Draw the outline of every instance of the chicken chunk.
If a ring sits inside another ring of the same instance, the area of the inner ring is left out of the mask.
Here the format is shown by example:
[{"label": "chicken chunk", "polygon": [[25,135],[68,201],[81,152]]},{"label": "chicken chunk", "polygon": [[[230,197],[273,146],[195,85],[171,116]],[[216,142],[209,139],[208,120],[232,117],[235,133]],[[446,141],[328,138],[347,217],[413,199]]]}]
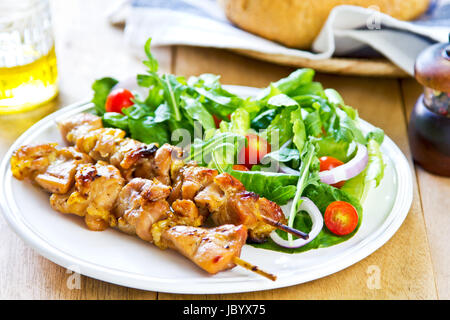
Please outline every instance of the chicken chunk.
[{"label": "chicken chunk", "polygon": [[92,161],[90,157],[85,154],[79,152],[72,147],[58,149],[56,144],[47,143],[38,145],[28,146],[24,146],[15,151],[11,159],[11,167],[14,176],[19,179],[29,179],[35,182],[44,189],[51,193],[66,193],[73,186],[76,169],[79,164],[84,163],[88,163]]},{"label": "chicken chunk", "polygon": [[172,209],[176,220],[178,224],[185,225],[195,226],[195,227],[203,225],[208,215],[203,215],[192,200],[178,199],[172,203]]},{"label": "chicken chunk", "polygon": [[168,144],[165,144],[156,151],[155,157],[153,163],[153,170],[155,178],[156,178],[164,184],[171,185],[171,175],[174,171],[178,170],[183,163],[181,159],[183,154],[182,149]]},{"label": "chicken chunk", "polygon": [[175,177],[174,179],[172,192],[169,198],[169,202],[173,202],[177,199],[186,199],[193,200],[196,195],[209,185],[214,182],[214,178],[218,174],[217,170],[197,166],[197,165],[190,163],[190,164],[183,166]]},{"label": "chicken chunk", "polygon": [[80,113],[58,123],[58,126],[63,138],[64,138],[67,143],[74,145],[77,139],[85,134],[90,131],[104,127],[103,126],[101,118],[95,115],[88,113]]},{"label": "chicken chunk", "polygon": [[10,161],[12,173],[14,177],[20,180],[27,179],[33,180],[36,175],[45,171],[50,164],[57,158],[57,143],[47,143],[45,144],[33,145],[25,145],[14,151]]},{"label": "chicken chunk", "polygon": [[255,242],[263,242],[275,228],[275,227],[265,222],[261,217],[266,217],[278,222],[285,223],[285,217],[280,207],[276,204],[251,192],[246,191],[242,183],[227,173],[223,173],[214,177],[214,183],[210,185],[200,192],[194,199],[196,205],[200,208],[207,208],[210,213],[210,216],[215,225],[230,224],[238,225],[243,224],[248,228],[249,234],[249,239]]},{"label": "chicken chunk", "polygon": [[85,217],[85,221],[89,229],[98,231],[106,229],[109,226],[115,226],[117,223],[112,211],[115,205],[116,200],[124,184],[124,180],[121,175],[119,170],[113,166],[100,161],[95,164],[87,164],[79,165],[75,178],[75,187],[67,194],[61,195],[53,194],[50,199],[50,203],[53,208],[60,212],[74,214]]},{"label": "chicken chunk", "polygon": [[209,229],[189,226],[174,226],[163,231],[161,236],[162,242],[162,247],[167,247],[177,251],[192,261],[201,268],[211,274],[215,274],[221,271],[235,267],[234,258],[239,257],[243,245],[245,244],[247,236],[247,230],[245,226],[224,225],[219,227]]},{"label": "chicken chunk", "polygon": [[36,183],[48,192],[62,194],[67,193],[74,183],[76,170],[79,164],[89,163],[93,160],[87,155],[79,152],[73,147],[58,149],[56,160],[51,163],[43,173],[38,174],[35,178]]},{"label": "chicken chunk", "polygon": [[134,178],[120,191],[114,211],[115,215],[118,219],[118,228],[122,231],[131,234],[136,234],[142,239],[146,241],[152,241],[151,230],[151,226],[159,220],[167,218],[171,208],[165,199],[169,196],[171,188],[162,184],[156,180],[150,180],[139,178]]}]

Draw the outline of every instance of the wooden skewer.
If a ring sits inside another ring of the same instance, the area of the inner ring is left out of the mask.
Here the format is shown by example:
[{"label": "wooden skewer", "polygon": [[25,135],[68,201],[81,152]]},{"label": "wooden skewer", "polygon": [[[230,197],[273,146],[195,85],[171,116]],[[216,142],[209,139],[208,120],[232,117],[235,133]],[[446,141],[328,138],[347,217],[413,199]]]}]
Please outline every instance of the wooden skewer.
[{"label": "wooden skewer", "polygon": [[256,273],[269,279],[273,281],[276,281],[277,277],[274,275],[264,271],[260,269],[256,266],[236,256],[235,256],[233,260],[235,264],[240,266],[246,269]]},{"label": "wooden skewer", "polygon": [[308,234],[296,229],[290,227],[286,225],[274,220],[264,216],[261,216],[262,220],[263,220],[267,223],[279,229],[298,237],[301,238],[305,239],[305,240],[309,238],[309,236]]}]

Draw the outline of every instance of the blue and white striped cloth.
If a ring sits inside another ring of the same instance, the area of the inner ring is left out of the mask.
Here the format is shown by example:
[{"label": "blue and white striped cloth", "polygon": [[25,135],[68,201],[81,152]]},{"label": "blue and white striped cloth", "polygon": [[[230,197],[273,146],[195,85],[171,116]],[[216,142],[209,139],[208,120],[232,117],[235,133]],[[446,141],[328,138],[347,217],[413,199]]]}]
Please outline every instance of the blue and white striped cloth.
[{"label": "blue and white striped cloth", "polygon": [[333,56],[358,57],[369,57],[383,55],[412,76],[415,58],[424,48],[435,42],[447,42],[450,30],[450,0],[432,0],[426,13],[416,21],[408,22],[400,21],[375,10],[352,6],[339,6],[333,9],[321,31],[313,43],[312,51],[308,51],[290,48],[254,35],[236,27],[229,22],[215,0],[122,0],[107,14],[111,23],[125,22],[125,37],[128,44],[138,53],[148,37],[152,37],[152,46],[179,45],[187,45],[234,49],[252,50],[269,54],[279,54],[317,60],[329,58]]}]

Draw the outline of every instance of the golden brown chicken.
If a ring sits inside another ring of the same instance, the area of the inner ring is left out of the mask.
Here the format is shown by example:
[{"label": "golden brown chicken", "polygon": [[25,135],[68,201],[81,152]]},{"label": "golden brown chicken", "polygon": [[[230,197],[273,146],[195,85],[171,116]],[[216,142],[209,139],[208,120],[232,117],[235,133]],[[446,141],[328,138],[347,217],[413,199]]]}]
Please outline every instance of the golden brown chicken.
[{"label": "golden brown chicken", "polygon": [[11,167],[13,175],[18,179],[28,179],[35,182],[48,192],[62,194],[67,192],[73,186],[77,167],[80,164],[93,162],[91,158],[85,154],[78,151],[72,147],[58,149],[56,143],[48,143],[39,145],[23,146],[14,152],[11,159]]},{"label": "golden brown chicken", "polygon": [[214,177],[214,182],[200,192],[195,196],[194,200],[198,207],[202,208],[206,208],[210,211],[210,216],[215,225],[230,224],[238,225],[242,224],[246,226],[249,232],[249,239],[255,242],[263,242],[276,227],[267,223],[266,218],[285,224],[285,217],[280,207],[275,203],[252,192],[247,192],[241,182],[227,173],[223,173]]},{"label": "golden brown chicken", "polygon": [[167,247],[175,250],[182,254],[203,269],[212,274],[235,267],[235,258],[240,256],[241,250],[246,241],[247,235],[247,231],[245,226],[225,225],[208,229],[189,226],[175,226],[164,230],[162,234],[160,247]]},{"label": "golden brown chicken", "polygon": [[124,177],[129,181],[135,177],[150,179],[156,178],[165,184],[171,185],[171,173],[175,172],[183,165],[182,156],[182,151],[180,148],[166,144],[158,148],[157,144],[146,144],[130,138],[126,138],[126,132],[120,129],[110,128],[103,128],[101,122],[101,118],[93,115],[86,115],[62,121],[58,124],[62,135],[70,144],[75,145],[77,149],[89,155],[95,160],[99,160],[106,161],[120,169]]},{"label": "golden brown chicken", "polygon": [[170,213],[170,207],[168,203],[165,199],[169,196],[171,188],[161,183],[157,180],[151,180],[139,178],[134,178],[121,190],[117,199],[114,211],[116,218],[118,218],[118,229],[129,234],[135,234],[142,239],[146,241],[152,241],[151,226],[158,221],[167,218]]},{"label": "golden brown chicken", "polygon": [[52,208],[60,212],[70,214],[75,214],[84,217],[87,227],[91,230],[99,231],[104,230],[109,226],[116,226],[117,222],[115,217],[112,212],[119,194],[125,182],[117,168],[104,162],[100,161],[95,164],[83,164],[78,166],[75,178],[75,187],[66,194],[52,194],[50,201]]}]

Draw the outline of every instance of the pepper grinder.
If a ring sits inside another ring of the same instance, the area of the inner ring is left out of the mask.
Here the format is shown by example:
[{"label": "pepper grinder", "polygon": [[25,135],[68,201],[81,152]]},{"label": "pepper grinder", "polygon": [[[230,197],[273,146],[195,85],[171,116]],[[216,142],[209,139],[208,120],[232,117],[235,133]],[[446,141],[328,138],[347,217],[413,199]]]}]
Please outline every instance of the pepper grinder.
[{"label": "pepper grinder", "polygon": [[450,176],[450,43],[439,43],[429,47],[419,54],[416,60],[415,67],[415,77],[418,82],[424,86],[424,92],[417,101],[412,111],[409,124],[408,131],[410,145],[413,157],[415,161],[426,170],[432,173],[445,176]]}]

